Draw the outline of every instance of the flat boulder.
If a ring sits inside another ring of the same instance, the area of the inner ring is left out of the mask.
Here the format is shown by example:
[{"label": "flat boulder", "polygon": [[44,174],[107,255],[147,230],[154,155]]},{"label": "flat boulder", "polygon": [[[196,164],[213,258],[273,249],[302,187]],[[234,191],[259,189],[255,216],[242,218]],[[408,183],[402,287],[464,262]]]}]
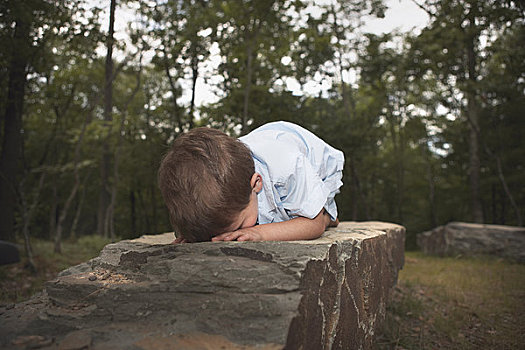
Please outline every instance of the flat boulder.
[{"label": "flat boulder", "polygon": [[404,261],[405,230],[402,226],[379,222],[343,222],[336,228],[329,229],[319,239],[308,241],[270,242],[212,242],[172,245],[173,234],[146,236],[136,240],[123,241],[106,246],[97,258],[64,271],[58,278],[47,283],[44,291],[27,302],[0,307],[0,349],[40,348],[51,349],[283,349],[372,349],[375,334],[385,316],[388,299]]},{"label": "flat boulder", "polygon": [[523,263],[525,262],[525,228],[509,226],[480,224],[457,222],[451,222],[451,223],[417,235],[417,244],[424,253],[444,256],[445,255],[477,255],[481,254],[492,255],[502,257]]}]

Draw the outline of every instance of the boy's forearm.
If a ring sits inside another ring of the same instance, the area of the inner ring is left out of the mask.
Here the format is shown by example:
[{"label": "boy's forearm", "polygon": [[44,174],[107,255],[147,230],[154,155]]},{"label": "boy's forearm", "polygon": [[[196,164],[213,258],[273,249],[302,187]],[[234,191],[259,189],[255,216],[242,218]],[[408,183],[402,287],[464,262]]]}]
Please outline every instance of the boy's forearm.
[{"label": "boy's forearm", "polygon": [[232,232],[227,232],[213,237],[211,241],[230,241],[234,240],[243,241],[274,241],[305,240],[314,239],[321,236],[330,223],[330,216],[323,210],[313,219],[302,217],[295,218],[284,222],[264,224],[240,229]]},{"label": "boy's forearm", "polygon": [[322,210],[315,219],[310,219],[303,217],[298,217],[287,221],[276,223],[265,224],[254,227],[260,232],[263,240],[268,241],[306,240],[315,239],[321,236],[330,222],[329,216]]}]

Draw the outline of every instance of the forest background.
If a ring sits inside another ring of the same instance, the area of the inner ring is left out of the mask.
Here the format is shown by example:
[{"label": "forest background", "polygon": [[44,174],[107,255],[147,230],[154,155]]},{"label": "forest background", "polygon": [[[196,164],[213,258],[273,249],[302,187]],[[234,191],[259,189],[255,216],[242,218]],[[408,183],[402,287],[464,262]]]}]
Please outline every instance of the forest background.
[{"label": "forest background", "polygon": [[[522,1],[498,0],[412,0],[429,15],[429,25],[416,32],[375,35],[361,32],[365,18],[385,16],[386,6],[383,0],[141,0],[108,0],[110,15],[102,21],[102,11],[86,0],[0,0],[0,141],[0,239],[12,241],[37,237],[54,241],[55,252],[61,252],[62,241],[96,233],[112,240],[172,230],[156,183],[159,161],[177,135],[197,126],[211,126],[237,136],[273,120],[289,120],[309,129],[345,153],[344,185],[337,199],[341,220],[381,220],[403,224],[407,229],[407,248],[414,248],[417,233],[454,220],[523,226],[525,204],[525,139],[525,7]],[[123,7],[135,9],[136,17],[128,25],[129,42],[115,40],[114,21]],[[198,79],[203,79],[218,97],[214,103],[197,106],[195,100]],[[286,87],[290,77],[299,83],[305,93],[295,94]],[[313,94],[306,90],[313,83],[324,87]],[[209,63],[212,52],[221,59],[215,64]]]}]

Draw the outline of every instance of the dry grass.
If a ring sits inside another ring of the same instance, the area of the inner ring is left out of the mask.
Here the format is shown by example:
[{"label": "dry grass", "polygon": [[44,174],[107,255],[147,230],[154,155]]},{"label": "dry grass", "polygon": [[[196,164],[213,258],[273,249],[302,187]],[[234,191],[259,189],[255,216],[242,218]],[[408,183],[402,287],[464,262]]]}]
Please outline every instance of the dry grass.
[{"label": "dry grass", "polygon": [[426,256],[419,253],[407,252],[405,266],[400,275],[398,285],[395,289],[384,327],[377,343],[377,349],[524,349],[525,339],[525,266],[490,257],[462,258],[443,258]]}]

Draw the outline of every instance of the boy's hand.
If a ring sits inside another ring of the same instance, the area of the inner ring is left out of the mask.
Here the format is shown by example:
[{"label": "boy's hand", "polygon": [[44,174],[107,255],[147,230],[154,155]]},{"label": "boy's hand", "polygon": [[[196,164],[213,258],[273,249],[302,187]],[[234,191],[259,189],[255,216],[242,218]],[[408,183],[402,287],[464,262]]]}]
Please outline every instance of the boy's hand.
[{"label": "boy's hand", "polygon": [[230,232],[223,233],[212,238],[212,241],[231,241],[235,240],[240,241],[260,241],[264,240],[263,237],[257,228],[257,226],[245,228]]},{"label": "boy's hand", "polygon": [[187,242],[186,239],[180,237],[176,238],[172,243],[171,241],[171,244],[175,244],[186,243]]}]

